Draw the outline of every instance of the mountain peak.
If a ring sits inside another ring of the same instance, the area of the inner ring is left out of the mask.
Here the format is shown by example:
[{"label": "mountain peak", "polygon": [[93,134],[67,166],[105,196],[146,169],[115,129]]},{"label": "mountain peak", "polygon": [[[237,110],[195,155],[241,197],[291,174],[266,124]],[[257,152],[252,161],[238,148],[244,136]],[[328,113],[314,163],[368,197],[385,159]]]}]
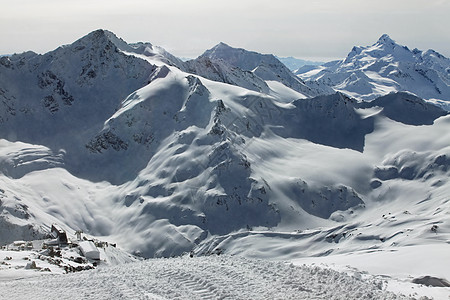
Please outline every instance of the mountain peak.
[{"label": "mountain peak", "polygon": [[106,43],[111,42],[111,37],[116,36],[112,33],[102,29],[98,29],[96,30],[91,32],[77,40],[74,44],[79,44],[77,43],[86,44],[102,44]]},{"label": "mountain peak", "polygon": [[108,31],[103,29],[98,29],[91,32],[81,39],[85,38],[89,38],[93,40],[100,40],[105,38],[109,38],[108,39],[112,36],[115,36],[114,33]]},{"label": "mountain peak", "polygon": [[84,44],[89,44],[102,45],[111,44],[121,50],[128,50],[132,49],[125,41],[118,37],[112,32],[107,30],[101,29],[96,30],[91,32],[74,43],[75,44],[79,43]]},{"label": "mountain peak", "polygon": [[233,48],[227,44],[223,42],[221,42],[214,47],[212,48]]},{"label": "mountain peak", "polygon": [[252,70],[258,66],[263,62],[267,64],[273,64],[280,63],[273,55],[269,54],[262,54],[257,52],[251,51],[241,48],[235,48],[225,43],[221,42],[210,49],[205,51],[200,57],[207,57],[214,60],[222,60],[226,62],[232,66],[242,68],[240,69],[248,71]]},{"label": "mountain peak", "polygon": [[213,58],[216,56],[222,56],[224,52],[225,53],[233,52],[240,49],[232,47],[231,46],[223,42],[221,42],[219,43],[210,49],[206,50],[201,56],[207,56],[211,58]]},{"label": "mountain peak", "polygon": [[388,34],[384,34],[378,39],[377,43],[385,45],[392,45],[396,44],[394,40],[392,40]]}]

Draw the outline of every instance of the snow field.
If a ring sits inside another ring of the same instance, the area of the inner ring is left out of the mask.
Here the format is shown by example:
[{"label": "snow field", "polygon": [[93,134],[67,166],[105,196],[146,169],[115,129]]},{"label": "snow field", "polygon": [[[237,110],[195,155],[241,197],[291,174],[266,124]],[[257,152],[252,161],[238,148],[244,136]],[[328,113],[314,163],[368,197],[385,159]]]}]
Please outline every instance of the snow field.
[{"label": "snow field", "polygon": [[384,282],[373,278],[362,279],[336,271],[315,266],[296,266],[290,263],[248,259],[223,255],[191,258],[187,257],[164,259],[153,259],[141,262],[101,268],[87,272],[56,276],[47,276],[4,282],[0,282],[0,299],[84,299],[278,299],[408,299],[407,297],[386,291]]},{"label": "snow field", "polygon": [[290,260],[296,265],[304,265],[325,267],[357,277],[362,279],[367,278],[377,278],[386,282],[386,290],[396,293],[401,293],[414,298],[423,299],[428,299],[426,297],[433,299],[449,299],[450,295],[450,287],[430,286],[414,283],[418,279],[428,276],[445,282],[450,276],[450,271],[446,262],[450,260],[450,254],[447,243],[424,244],[413,245],[383,250],[377,249],[351,252],[343,254],[335,254],[319,257],[306,257]]},{"label": "snow field", "polygon": [[[193,64],[193,69],[152,44],[127,45],[111,33],[99,30],[68,46],[43,56],[32,54],[23,67],[14,55],[4,71],[8,79],[0,91],[6,102],[0,118],[8,122],[0,130],[0,146],[0,246],[21,239],[28,241],[43,237],[53,222],[68,231],[69,239],[80,228],[85,234],[116,244],[120,247],[101,250],[100,258],[119,266],[101,266],[98,270],[68,275],[55,275],[63,269],[51,270],[52,274],[23,268],[29,262],[21,252],[4,263],[4,276],[9,282],[0,283],[0,298],[79,299],[388,299],[402,298],[386,291],[444,299],[449,288],[431,288],[419,294],[403,289],[390,289],[392,283],[409,284],[422,275],[450,279],[449,271],[436,268],[448,261],[450,198],[449,174],[450,170],[450,117],[409,94],[392,94],[364,104],[340,94],[303,99],[316,93],[327,94],[328,83],[358,99],[371,99],[392,91],[407,90],[423,97],[445,102],[449,87],[437,76],[449,68],[449,59],[438,59],[427,72],[424,65],[432,62],[426,53],[420,54],[422,62],[413,63],[418,56],[384,36],[372,47],[354,49],[346,61],[325,64],[315,76],[319,81],[301,82],[276,61],[268,68],[275,58],[221,45]],[[173,257],[192,251],[196,256],[219,252],[226,256],[151,260],[136,264],[121,264],[131,259],[119,249],[147,257]],[[225,50],[225,60],[238,50],[240,63],[255,65],[235,68],[222,62],[209,65],[211,56]],[[292,266],[285,263],[255,260],[262,259],[299,259],[310,266]],[[330,269],[333,264],[352,267]],[[26,276],[42,276],[13,281]],[[37,260],[38,269],[46,266]],[[67,61],[76,68],[67,68]]]}]

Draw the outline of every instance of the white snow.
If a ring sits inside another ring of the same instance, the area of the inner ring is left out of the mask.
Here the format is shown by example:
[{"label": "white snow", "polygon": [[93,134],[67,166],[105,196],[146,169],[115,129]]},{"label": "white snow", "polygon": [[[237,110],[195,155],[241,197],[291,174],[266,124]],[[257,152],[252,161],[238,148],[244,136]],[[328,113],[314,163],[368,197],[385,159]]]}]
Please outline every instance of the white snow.
[{"label": "white snow", "polygon": [[383,280],[372,278],[358,278],[321,267],[296,266],[286,262],[273,262],[265,260],[254,260],[228,256],[209,256],[211,257],[191,258],[187,257],[168,259],[154,259],[141,262],[102,268],[92,271],[60,276],[51,276],[6,282],[0,282],[1,293],[9,298],[60,299],[223,299],[379,299],[407,299],[405,297],[386,291]]},{"label": "white snow", "polygon": [[[13,280],[17,278],[47,274],[36,269],[25,270],[25,265],[34,259],[38,268],[48,268],[55,274],[64,273],[61,269],[36,260],[36,252],[1,250],[0,254],[13,258],[0,266],[0,289],[8,298],[84,298],[273,299],[396,299],[384,288],[416,297],[425,296],[445,297],[450,288],[421,287],[410,282],[423,275],[450,280],[446,265],[448,260],[450,195],[450,116],[408,93],[390,94],[367,103],[350,99],[342,94],[323,95],[310,99],[305,97],[321,92],[327,94],[326,82],[303,83],[292,77],[274,57],[219,45],[188,66],[160,48],[149,44],[128,45],[107,31],[97,31],[72,44],[39,57],[31,53],[6,58],[0,66],[1,83],[0,172],[0,243],[4,245],[20,240],[28,241],[44,239],[53,223],[60,225],[71,240],[80,229],[87,238],[117,244],[117,248],[98,248],[100,268],[75,274]],[[324,66],[317,74],[323,81],[329,75],[339,89],[362,100],[401,89],[392,75],[419,56],[395,44],[385,35],[375,46],[354,49],[345,61],[329,63],[327,67],[345,71],[327,74]],[[424,64],[440,72],[447,60],[431,52],[419,54]],[[133,260],[121,250],[146,257],[184,257],[123,264]],[[286,260],[309,266],[296,266],[273,260]],[[423,252],[430,253],[428,260],[420,258]],[[433,95],[434,102],[448,101]],[[323,270],[311,264],[324,264]],[[221,253],[225,256],[207,256]]]},{"label": "white snow", "polygon": [[80,250],[85,257],[89,259],[99,260],[100,258],[100,252],[92,241],[81,241],[83,242],[79,242],[79,246]]},{"label": "white snow", "polygon": [[324,267],[330,267],[338,271],[360,278],[370,275],[387,282],[387,290],[417,298],[422,297],[432,297],[435,299],[447,299],[450,295],[450,288],[436,287],[429,287],[412,283],[412,280],[424,276],[432,276],[438,278],[450,278],[450,270],[447,263],[450,259],[450,253],[448,250],[448,244],[425,244],[421,245],[412,245],[396,249],[388,250],[370,250],[337,255],[333,255],[321,257],[307,257],[293,260],[295,265],[314,265]]},{"label": "white snow", "polygon": [[[388,35],[383,35],[375,44],[365,47],[354,47],[345,60],[328,63],[312,69],[300,69],[296,74],[307,82],[316,80],[337,90],[359,99],[372,100],[380,96],[399,91],[408,91],[428,100],[432,103],[442,103],[441,106],[448,109],[448,102],[450,98],[450,83],[448,73],[450,65],[450,60],[432,50],[423,52],[416,49],[412,51],[407,48],[396,43]],[[439,99],[439,102],[432,99]]]},{"label": "white snow", "polygon": [[290,102],[294,100],[308,98],[303,94],[295,91],[287,87],[283,84],[277,81],[266,81],[266,82],[271,90],[270,94],[280,101],[289,103]]}]

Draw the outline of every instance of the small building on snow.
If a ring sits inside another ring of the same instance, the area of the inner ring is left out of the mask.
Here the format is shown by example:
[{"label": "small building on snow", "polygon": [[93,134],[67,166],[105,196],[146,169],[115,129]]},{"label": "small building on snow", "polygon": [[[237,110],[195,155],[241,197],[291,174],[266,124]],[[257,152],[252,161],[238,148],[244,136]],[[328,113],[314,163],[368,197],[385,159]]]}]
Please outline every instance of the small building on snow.
[{"label": "small building on snow", "polygon": [[60,244],[67,244],[68,242],[67,236],[65,231],[60,227],[56,224],[53,224],[51,228],[52,235],[56,238],[58,239]]},{"label": "small building on snow", "polygon": [[98,260],[100,260],[100,252],[92,241],[83,241],[79,243],[79,248],[84,256],[89,259]]}]

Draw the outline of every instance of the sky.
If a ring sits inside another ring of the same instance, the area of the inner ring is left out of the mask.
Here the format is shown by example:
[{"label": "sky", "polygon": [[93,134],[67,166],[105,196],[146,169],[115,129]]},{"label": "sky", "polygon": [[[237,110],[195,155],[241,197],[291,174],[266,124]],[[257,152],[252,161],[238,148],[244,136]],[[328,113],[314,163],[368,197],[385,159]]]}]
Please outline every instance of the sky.
[{"label": "sky", "polygon": [[400,44],[423,50],[433,49],[450,58],[450,0],[257,0],[93,0],[0,0],[0,54],[20,53],[31,50],[42,54],[65,44],[69,44],[96,29],[108,29],[128,42],[144,41],[163,47],[176,56],[194,58],[220,42],[258,52],[322,61],[344,58],[354,45],[365,46],[375,43],[382,34],[386,33]]}]

